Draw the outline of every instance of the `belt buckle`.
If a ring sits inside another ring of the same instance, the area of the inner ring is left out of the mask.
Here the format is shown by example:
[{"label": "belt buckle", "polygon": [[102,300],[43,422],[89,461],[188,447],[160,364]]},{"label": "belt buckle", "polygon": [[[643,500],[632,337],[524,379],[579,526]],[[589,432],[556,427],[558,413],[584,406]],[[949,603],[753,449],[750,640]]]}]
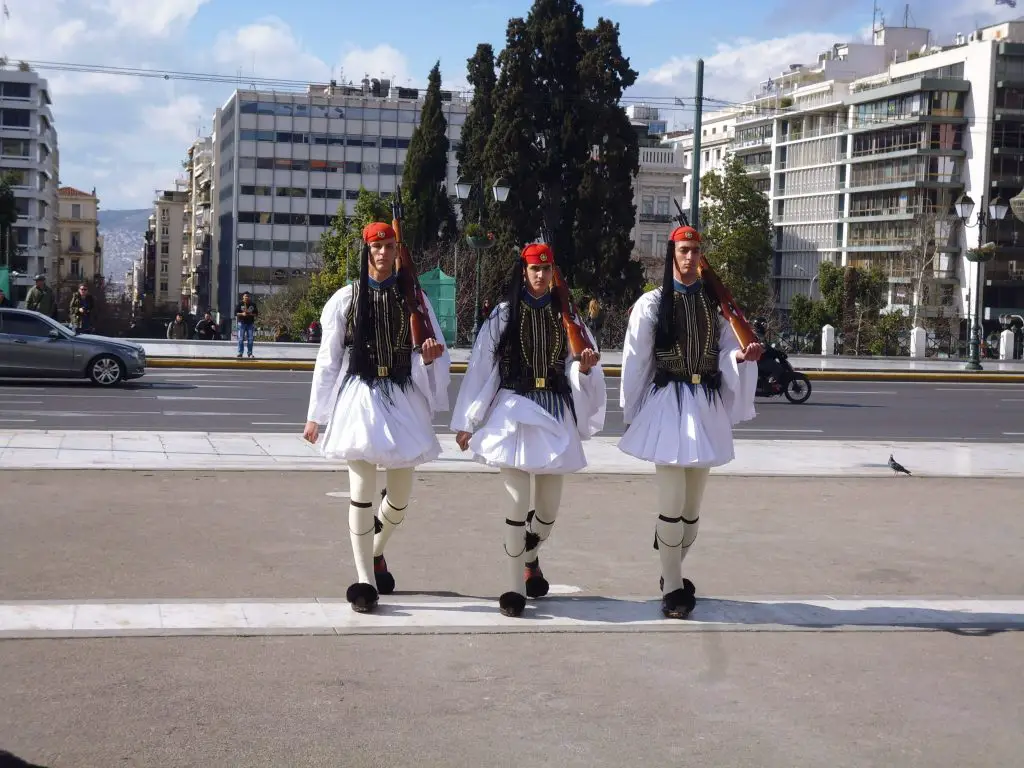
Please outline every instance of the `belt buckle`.
[{"label": "belt buckle", "polygon": [[691,377],[691,383],[694,384],[701,384],[701,375],[699,374],[693,374]]},{"label": "belt buckle", "polygon": [[534,385],[536,389],[542,389],[546,388],[546,378],[535,378]]},{"label": "belt buckle", "polygon": [[389,368],[386,366],[378,366],[377,371],[377,376],[383,378],[388,377],[389,373]]}]

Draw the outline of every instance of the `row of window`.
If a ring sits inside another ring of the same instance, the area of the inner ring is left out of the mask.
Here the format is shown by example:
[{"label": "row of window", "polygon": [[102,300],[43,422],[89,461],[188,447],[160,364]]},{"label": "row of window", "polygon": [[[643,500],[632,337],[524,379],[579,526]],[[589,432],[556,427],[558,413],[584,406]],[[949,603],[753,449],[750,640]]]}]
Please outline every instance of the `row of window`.
[{"label": "row of window", "polygon": [[[418,124],[420,117],[420,108],[400,109],[381,107],[346,107],[329,105],[265,102],[242,102],[239,110],[241,114],[256,114],[294,117],[384,121]],[[464,120],[464,113],[460,111],[451,115],[452,121],[458,124]]]},{"label": "row of window", "polygon": [[22,157],[26,158],[30,156],[31,142],[26,139],[18,139],[4,138],[0,140],[0,155],[12,157]]},{"label": "row of window", "polygon": [[12,99],[31,99],[31,86],[29,83],[9,82],[0,82],[0,97]]},{"label": "row of window", "polygon": [[318,241],[290,241],[257,239],[251,240],[241,239],[237,242],[239,250],[264,251],[295,253],[314,253],[318,246]]},{"label": "row of window", "polygon": [[239,140],[324,146],[344,146],[392,148],[399,149],[408,149],[410,139],[406,138],[384,137],[373,136],[286,132],[267,130],[246,130],[239,130]]},{"label": "row of window", "polygon": [[239,223],[270,224],[301,226],[329,227],[334,216],[317,214],[276,212],[239,212],[238,217]]},{"label": "row of window", "polygon": [[241,169],[252,168],[270,170],[280,170],[359,174],[401,175],[404,165],[369,162],[341,161],[281,158],[262,158],[240,157],[238,167]]},{"label": "row of window", "polygon": [[6,108],[0,110],[0,127],[13,128],[21,128],[28,129],[31,125],[31,111],[24,109],[14,109]]},{"label": "row of window", "polygon": [[269,196],[304,199],[308,197],[314,199],[348,199],[353,200],[358,199],[358,190],[347,190],[320,188],[308,189],[300,187],[273,187],[265,185],[241,185],[240,194],[245,195],[269,197]]}]

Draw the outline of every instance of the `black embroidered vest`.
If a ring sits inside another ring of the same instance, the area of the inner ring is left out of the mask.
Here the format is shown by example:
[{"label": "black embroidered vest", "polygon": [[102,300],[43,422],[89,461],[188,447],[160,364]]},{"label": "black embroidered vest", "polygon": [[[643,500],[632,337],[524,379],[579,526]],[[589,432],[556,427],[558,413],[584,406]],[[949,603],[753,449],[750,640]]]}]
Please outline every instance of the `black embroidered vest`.
[{"label": "black embroidered vest", "polygon": [[681,291],[676,289],[673,293],[673,332],[674,344],[655,347],[655,382],[661,385],[671,380],[691,384],[712,384],[719,379],[718,359],[720,346],[717,304],[701,281]]},{"label": "black embroidered vest", "polygon": [[[412,349],[408,310],[396,282],[391,279],[377,287],[371,286],[368,291],[371,332],[368,336],[369,357],[377,379],[389,379],[398,383],[410,381],[412,369]],[[352,300],[346,314],[346,346],[352,347],[355,340],[355,316],[358,303],[358,284],[354,284]],[[349,374],[359,374],[353,368],[354,360],[350,354]]]},{"label": "black embroidered vest", "polygon": [[[548,391],[566,395],[570,390],[565,371],[565,361],[567,346],[567,338],[561,318],[550,302],[543,306],[538,307],[525,300],[521,300],[519,307],[518,345],[502,350],[499,362],[500,386],[522,394],[533,391]],[[518,355],[519,370],[517,375],[510,355]]]}]

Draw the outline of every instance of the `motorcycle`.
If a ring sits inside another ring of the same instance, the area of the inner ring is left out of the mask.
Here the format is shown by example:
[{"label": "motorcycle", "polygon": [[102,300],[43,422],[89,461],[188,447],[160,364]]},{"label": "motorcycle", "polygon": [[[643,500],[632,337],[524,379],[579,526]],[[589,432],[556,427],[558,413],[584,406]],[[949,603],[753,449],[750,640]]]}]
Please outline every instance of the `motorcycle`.
[{"label": "motorcycle", "polygon": [[755,395],[762,397],[776,397],[783,394],[792,404],[802,404],[808,400],[812,391],[812,385],[806,375],[795,370],[789,362],[786,354],[772,346],[766,346],[764,355],[758,362],[758,377]]}]

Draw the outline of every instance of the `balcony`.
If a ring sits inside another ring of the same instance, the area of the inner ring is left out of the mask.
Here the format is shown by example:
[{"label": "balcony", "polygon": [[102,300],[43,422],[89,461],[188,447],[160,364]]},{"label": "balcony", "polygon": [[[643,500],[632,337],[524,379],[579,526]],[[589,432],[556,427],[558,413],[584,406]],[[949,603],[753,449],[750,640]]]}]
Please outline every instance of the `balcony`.
[{"label": "balcony", "polygon": [[848,186],[850,190],[873,188],[894,188],[912,186],[920,184],[936,184],[955,186],[962,186],[963,182],[959,179],[959,174],[945,173],[933,173],[918,172],[907,174],[894,174],[880,173],[852,174]]},{"label": "balcony", "polygon": [[815,129],[805,130],[791,130],[788,134],[782,135],[777,139],[779,144],[824,137],[839,136],[845,133],[847,129],[843,126],[831,125]]},{"label": "balcony", "polygon": [[[639,162],[641,169],[647,168],[658,167],[674,170],[683,170],[685,167],[683,160],[683,154],[673,149],[646,147],[640,148],[640,155]],[[206,198],[205,202],[209,202],[209,193],[206,193]]]},{"label": "balcony", "polygon": [[639,223],[670,223],[674,221],[672,214],[650,213],[639,213]]}]

